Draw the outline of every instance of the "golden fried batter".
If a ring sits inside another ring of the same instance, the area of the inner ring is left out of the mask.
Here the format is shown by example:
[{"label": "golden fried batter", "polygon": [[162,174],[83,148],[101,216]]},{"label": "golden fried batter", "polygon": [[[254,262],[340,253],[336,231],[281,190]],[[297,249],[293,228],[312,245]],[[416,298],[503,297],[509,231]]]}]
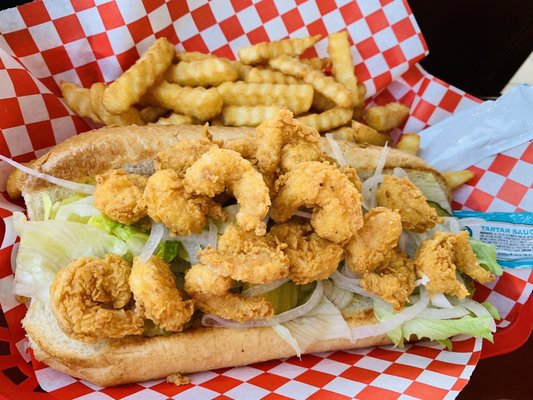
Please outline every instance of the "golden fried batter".
[{"label": "golden fried batter", "polygon": [[246,159],[251,160],[255,159],[255,156],[257,148],[255,141],[250,140],[246,138],[235,138],[227,140],[223,144],[223,148],[231,150],[238,152],[242,157]]},{"label": "golden fried batter", "polygon": [[426,286],[430,295],[433,293],[443,293],[453,295],[463,299],[468,295],[468,291],[464,285],[457,280],[456,273],[456,266],[454,263],[454,251],[457,241],[456,235],[443,232],[436,232],[432,239],[423,241],[418,249],[415,262],[418,277],[425,275],[430,279]]},{"label": "golden fried batter", "polygon": [[392,252],[391,257],[382,265],[375,270],[366,272],[361,279],[361,285],[366,291],[378,295],[384,300],[390,303],[396,311],[400,311],[407,301],[409,296],[415,288],[416,280],[414,262],[408,258],[406,254],[397,249]]},{"label": "golden fried batter", "polygon": [[290,260],[289,278],[297,284],[302,285],[318,280],[329,278],[336,270],[343,257],[343,250],[341,246],[328,240],[324,239],[317,235],[309,225],[289,222],[277,225],[274,225],[269,232],[280,241],[286,243],[288,247],[283,250]]},{"label": "golden fried batter", "polygon": [[399,213],[383,207],[377,207],[370,210],[363,218],[363,226],[350,241],[346,247],[346,264],[351,270],[360,274],[373,270],[387,261],[394,253],[393,249],[397,246],[402,230],[401,219]]},{"label": "golden fried batter", "polygon": [[286,171],[293,168],[298,162],[307,161],[318,161],[322,159],[322,153],[319,147],[320,134],[317,131],[304,125],[300,122],[293,118],[293,114],[287,110],[280,110],[275,119],[264,122],[258,126],[256,131],[257,145],[256,157],[258,162],[258,167],[262,173],[276,173],[281,165],[282,169]]},{"label": "golden fried batter", "polygon": [[312,208],[311,224],[317,234],[323,238],[339,244],[350,240],[361,227],[363,223],[360,194],[345,174],[336,167],[324,162],[311,161],[297,164],[294,169],[279,178],[276,184],[278,194],[274,201],[270,216],[278,223],[286,222],[300,207]]},{"label": "golden fried batter", "polygon": [[85,257],[78,259],[59,271],[50,287],[51,303],[51,308],[61,329],[69,336],[82,341],[93,342],[101,338],[119,338],[129,335],[137,335],[142,334],[144,327],[144,319],[140,309],[127,310],[123,308],[130,302],[132,295],[128,282],[131,269],[130,265],[118,255],[109,254],[103,259],[92,257]]},{"label": "golden fried batter", "polygon": [[270,204],[269,190],[265,183],[261,174],[252,165],[250,161],[246,160],[238,153],[232,150],[222,149],[215,149],[204,154],[185,172],[184,185],[189,193],[212,197],[223,192],[227,189],[233,194],[240,206],[237,216],[237,222],[244,230],[253,231],[259,235],[264,235],[267,227],[263,221],[268,211]]},{"label": "golden fried batter", "polygon": [[201,262],[220,274],[224,276],[228,276],[235,280],[243,281],[255,284],[267,283],[288,276],[290,261],[283,251],[285,245],[281,244],[275,237],[269,234],[262,236],[257,236],[244,230],[236,225],[230,225],[218,241],[218,249],[208,248],[199,252],[198,257]]},{"label": "golden fried batter", "polygon": [[398,210],[401,216],[402,222],[404,229],[416,232],[424,232],[439,223],[443,223],[443,219],[437,215],[436,210],[428,204],[426,199],[421,191],[407,178],[401,178],[394,176],[385,176],[384,181],[377,190],[376,197],[378,205],[394,210]]},{"label": "golden fried batter", "polygon": [[134,223],[146,216],[147,210],[146,205],[143,199],[143,191],[147,181],[147,178],[141,175],[128,173],[123,170],[112,170],[96,177],[97,184],[94,194],[94,206],[111,219],[127,225]]},{"label": "golden fried batter", "polygon": [[157,222],[161,222],[169,229],[171,234],[176,235],[188,235],[199,232],[207,225],[207,215],[217,219],[223,219],[224,215],[221,206],[206,196],[196,196],[187,192],[184,187],[181,177],[172,169],[166,170],[158,171],[149,178],[144,193],[144,199],[148,207],[148,215]]},{"label": "golden fried batter", "polygon": [[226,319],[241,322],[263,319],[271,319],[274,314],[274,310],[272,304],[264,298],[259,296],[246,298],[230,292],[231,282],[231,278],[221,276],[216,272],[201,264],[198,264],[191,267],[187,272],[185,276],[185,289],[190,296],[194,299],[196,307],[206,314],[216,314]]},{"label": "golden fried batter", "polygon": [[456,242],[454,254],[455,256],[454,260],[458,269],[478,282],[485,284],[492,281],[496,278],[491,272],[484,269],[480,266],[478,259],[468,241],[468,232],[464,231],[455,236],[456,238]]},{"label": "golden fried batter", "polygon": [[362,184],[357,174],[357,173],[356,169],[350,166],[343,166],[338,169],[342,172],[347,176],[350,181],[359,192],[361,192],[362,186]]},{"label": "golden fried batter", "polygon": [[146,317],[165,330],[177,332],[182,330],[184,325],[190,320],[194,311],[194,303],[190,300],[182,300],[180,292],[176,285],[176,279],[169,266],[165,261],[156,256],[152,256],[147,262],[141,262],[138,257],[134,258],[131,274],[129,278],[129,284],[135,300],[139,307],[143,310]]},{"label": "golden fried batter", "polygon": [[183,173],[197,160],[205,153],[210,150],[218,148],[218,146],[206,138],[201,140],[182,140],[172,147],[172,148],[162,151],[156,155],[154,162],[156,170],[172,169],[179,173]]}]

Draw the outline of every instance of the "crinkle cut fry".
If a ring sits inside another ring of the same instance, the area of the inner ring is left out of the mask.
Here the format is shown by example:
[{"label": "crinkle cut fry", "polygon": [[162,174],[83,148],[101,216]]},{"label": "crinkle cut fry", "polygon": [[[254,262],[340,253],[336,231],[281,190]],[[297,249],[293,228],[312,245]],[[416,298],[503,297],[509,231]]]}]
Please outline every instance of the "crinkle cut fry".
[{"label": "crinkle cut fry", "polygon": [[302,54],[306,49],[312,46],[321,39],[321,35],[309,36],[311,37],[288,39],[278,41],[264,42],[239,49],[238,52],[239,59],[246,64],[255,64],[263,62],[271,58],[284,54],[295,56]]}]

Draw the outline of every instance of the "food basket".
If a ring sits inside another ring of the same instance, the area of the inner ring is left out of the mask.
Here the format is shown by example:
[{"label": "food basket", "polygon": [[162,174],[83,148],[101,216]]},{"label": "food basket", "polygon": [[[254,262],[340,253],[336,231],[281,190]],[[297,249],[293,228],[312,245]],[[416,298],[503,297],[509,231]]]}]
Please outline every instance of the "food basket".
[{"label": "food basket", "polygon": [[[226,0],[203,1],[163,0],[48,0],[38,1],[0,12],[0,152],[20,162],[26,162],[45,153],[50,147],[72,135],[91,129],[87,121],[72,114],[61,99],[58,83],[62,80],[75,82],[87,87],[95,81],[112,81],[138,57],[156,38],[165,36],[181,49],[209,52],[234,59],[238,48],[262,41],[329,33],[347,29],[352,42],[356,76],[367,86],[367,102],[378,104],[399,101],[409,106],[411,113],[403,131],[419,131],[455,113],[477,104],[479,100],[427,73],[416,63],[429,52],[407,2],[399,0],[278,1]],[[533,302],[527,301],[533,285],[533,274],[528,270],[508,271],[490,286],[479,286],[476,295],[479,301],[489,300],[498,307],[503,318],[493,346],[485,347],[479,339],[455,338],[452,352],[430,342],[421,342],[402,349],[386,347],[324,353],[267,362],[240,368],[232,368],[193,374],[191,384],[179,387],[160,380],[109,388],[102,388],[62,374],[32,359],[20,322],[26,311],[25,305],[17,303],[12,293],[14,259],[18,245],[12,222],[12,211],[22,210],[22,204],[11,202],[4,191],[0,196],[0,225],[2,241],[0,252],[0,399],[163,399],[167,398],[284,399],[290,398],[329,399],[410,399],[414,398],[453,399],[466,384],[480,357],[491,356],[511,351],[525,341],[531,331]],[[533,144],[527,143],[471,166],[477,179],[455,193],[453,207],[486,211],[533,210],[533,192],[527,171],[533,161]],[[325,55],[327,41],[322,39],[308,56]],[[3,191],[10,168],[2,163],[0,174]]]}]

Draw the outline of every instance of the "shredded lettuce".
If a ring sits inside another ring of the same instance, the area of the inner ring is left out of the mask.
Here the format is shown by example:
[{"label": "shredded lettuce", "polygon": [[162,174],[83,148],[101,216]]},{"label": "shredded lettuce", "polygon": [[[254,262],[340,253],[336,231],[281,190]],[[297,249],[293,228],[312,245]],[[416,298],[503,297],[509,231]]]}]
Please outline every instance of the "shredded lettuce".
[{"label": "shredded lettuce", "polygon": [[[418,317],[406,322],[399,327],[387,333],[387,334],[396,346],[402,347],[405,340],[410,340],[412,336],[416,336],[419,340],[425,338],[438,341],[447,347],[452,344],[447,340],[458,334],[465,334],[484,338],[492,341],[491,325],[494,320],[489,316],[477,316],[467,315],[463,317],[455,319],[441,319]],[[380,307],[378,302],[375,302],[374,312],[380,322],[389,318],[393,315],[393,312],[384,307]]]},{"label": "shredded lettuce", "polygon": [[263,294],[262,296],[272,303],[276,315],[289,310],[297,306],[298,302],[299,287],[291,281],[286,282],[286,283],[271,291]]},{"label": "shredded lettuce", "polygon": [[57,220],[41,221],[27,221],[22,213],[17,212],[13,215],[15,228],[21,239],[16,262],[15,285],[15,292],[19,295],[46,300],[50,297],[48,289],[58,270],[79,258],[89,256],[104,257],[108,252],[124,256],[129,249],[123,241],[95,227],[70,221]]},{"label": "shredded lettuce", "polygon": [[488,301],[487,301],[483,303],[482,304],[490,314],[493,318],[495,320],[501,320],[501,317],[497,308],[492,304]]},{"label": "shredded lettuce", "polygon": [[468,240],[472,248],[476,255],[481,266],[485,269],[498,276],[502,275],[503,271],[502,267],[497,263],[496,258],[496,247],[493,245],[485,243],[477,239],[473,238],[469,236]]},{"label": "shredded lettuce", "polygon": [[[309,345],[319,340],[338,338],[342,338],[351,339],[351,330],[339,311],[324,295],[318,305],[305,315],[282,324],[290,333],[298,345],[298,349],[305,352]],[[285,340],[287,335],[285,331],[285,335],[281,336]],[[299,350],[295,349],[300,356]],[[291,341],[286,341],[291,345]]]}]

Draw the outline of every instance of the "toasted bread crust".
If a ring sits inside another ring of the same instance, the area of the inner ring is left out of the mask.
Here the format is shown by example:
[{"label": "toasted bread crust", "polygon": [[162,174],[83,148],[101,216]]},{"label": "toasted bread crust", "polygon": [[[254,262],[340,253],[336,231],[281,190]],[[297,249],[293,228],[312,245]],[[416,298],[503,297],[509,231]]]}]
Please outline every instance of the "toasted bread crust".
[{"label": "toasted bread crust", "polygon": [[[117,340],[103,340],[95,344],[87,344],[68,338],[59,328],[49,309],[44,303],[33,301],[24,320],[24,327],[28,333],[35,357],[39,360],[64,373],[81,378],[102,386],[110,386],[164,377],[177,372],[188,373],[250,364],[275,359],[290,357],[295,355],[295,351],[269,327],[242,329],[210,328],[196,328],[167,336],[149,337],[133,337]],[[382,345],[391,343],[388,337],[382,335],[352,342],[346,339],[320,340],[304,350],[309,353]],[[373,316],[366,313],[357,322],[357,326],[377,323]]]}]

